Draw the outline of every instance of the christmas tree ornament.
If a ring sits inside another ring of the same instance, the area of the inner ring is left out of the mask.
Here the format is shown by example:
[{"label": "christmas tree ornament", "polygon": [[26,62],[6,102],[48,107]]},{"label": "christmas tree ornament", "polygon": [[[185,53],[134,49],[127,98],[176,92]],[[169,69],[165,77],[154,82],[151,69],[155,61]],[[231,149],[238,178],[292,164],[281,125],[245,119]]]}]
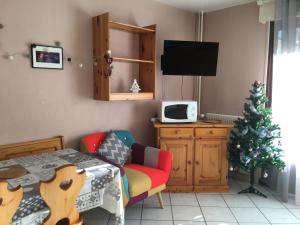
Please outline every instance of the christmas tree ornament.
[{"label": "christmas tree ornament", "polygon": [[136,79],[134,79],[133,83],[130,89],[133,93],[137,93],[141,90]]},{"label": "christmas tree ornament", "polygon": [[244,122],[247,123],[249,122],[245,119]]},{"label": "christmas tree ornament", "polygon": [[[241,169],[249,173],[250,177],[250,186],[247,188],[239,192],[239,194],[244,193],[252,193],[263,197],[267,196],[254,187],[254,177],[255,171],[259,168],[264,168],[273,167],[278,169],[282,169],[285,167],[285,163],[281,159],[283,150],[277,146],[281,143],[276,141],[280,138],[280,127],[276,124],[272,124],[272,113],[271,109],[262,107],[261,104],[267,102],[267,98],[264,92],[266,86],[258,81],[255,81],[250,92],[250,96],[245,104],[243,113],[247,113],[247,119],[239,119],[234,122],[234,129],[232,129],[229,145],[229,161],[231,165],[234,165],[234,169],[238,170]],[[276,132],[276,135],[272,134]],[[278,143],[278,145],[274,144]]]},{"label": "christmas tree ornament", "polygon": [[248,127],[244,127],[246,128],[242,131],[242,135],[246,135],[248,132]]},{"label": "christmas tree ornament", "polygon": [[233,171],[234,169],[231,165],[229,169],[231,171]]},{"label": "christmas tree ornament", "polygon": [[266,171],[263,176],[265,178],[269,177],[268,176],[268,173]]},{"label": "christmas tree ornament", "polygon": [[254,82],[254,87],[258,88],[260,86],[261,82],[257,80]]},{"label": "christmas tree ornament", "polygon": [[256,114],[257,114],[257,110],[252,104],[250,107],[250,111]]},{"label": "christmas tree ornament", "polygon": [[269,132],[267,128],[263,127],[260,127],[258,130],[258,134],[260,138],[264,138],[268,135],[268,131]]}]

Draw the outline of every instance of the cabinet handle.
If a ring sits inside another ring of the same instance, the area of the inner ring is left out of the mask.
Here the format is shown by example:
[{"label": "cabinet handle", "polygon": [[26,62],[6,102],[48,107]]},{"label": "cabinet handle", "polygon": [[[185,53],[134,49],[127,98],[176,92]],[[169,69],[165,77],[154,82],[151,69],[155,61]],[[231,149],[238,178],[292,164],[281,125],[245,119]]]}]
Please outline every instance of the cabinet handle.
[{"label": "cabinet handle", "polygon": [[199,161],[196,161],[196,165],[199,165]]},{"label": "cabinet handle", "polygon": [[190,165],[191,165],[191,161],[186,162]]},{"label": "cabinet handle", "polygon": [[211,130],[210,129],[209,134],[213,134],[213,131]]},{"label": "cabinet handle", "polygon": [[175,168],[173,168],[173,171],[177,171],[181,168],[179,167]]}]

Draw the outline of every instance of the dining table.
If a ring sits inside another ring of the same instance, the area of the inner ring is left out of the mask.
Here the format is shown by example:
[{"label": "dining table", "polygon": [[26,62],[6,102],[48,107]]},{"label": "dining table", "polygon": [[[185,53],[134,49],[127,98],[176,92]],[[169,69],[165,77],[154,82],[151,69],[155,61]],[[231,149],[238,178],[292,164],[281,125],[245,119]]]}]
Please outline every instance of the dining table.
[{"label": "dining table", "polygon": [[99,159],[95,155],[80,152],[73,149],[63,149],[57,151],[21,157],[0,161],[0,171],[4,172],[16,167],[24,169],[25,173],[15,178],[11,178],[7,179],[10,188],[14,188],[20,185],[24,189],[23,198],[12,220],[11,225],[38,225],[43,224],[43,220],[49,215],[50,211],[48,207],[41,197],[39,190],[39,185],[40,181],[46,181],[51,179],[55,174],[55,169],[65,165],[73,164],[77,166],[78,171],[86,170],[86,177],[84,185],[76,201],[76,206],[80,213],[86,211],[99,207],[104,209],[115,215],[115,225],[124,225],[124,212],[122,196],[122,187],[120,171],[117,167]]}]

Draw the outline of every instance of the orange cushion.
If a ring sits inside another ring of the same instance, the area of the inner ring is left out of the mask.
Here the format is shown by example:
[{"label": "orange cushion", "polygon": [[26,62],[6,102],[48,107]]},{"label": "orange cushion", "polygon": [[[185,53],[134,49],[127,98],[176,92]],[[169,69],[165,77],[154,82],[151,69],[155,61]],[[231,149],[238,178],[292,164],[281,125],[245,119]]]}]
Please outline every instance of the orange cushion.
[{"label": "orange cushion", "polygon": [[[167,173],[163,171],[158,169],[152,168],[137,164],[128,164],[124,165],[125,168],[129,168],[135,170],[136,170],[145,174],[149,177],[151,181],[151,185],[150,187],[151,189],[163,184],[165,184],[167,181],[168,177]],[[130,185],[130,179],[128,179],[129,187]]]}]

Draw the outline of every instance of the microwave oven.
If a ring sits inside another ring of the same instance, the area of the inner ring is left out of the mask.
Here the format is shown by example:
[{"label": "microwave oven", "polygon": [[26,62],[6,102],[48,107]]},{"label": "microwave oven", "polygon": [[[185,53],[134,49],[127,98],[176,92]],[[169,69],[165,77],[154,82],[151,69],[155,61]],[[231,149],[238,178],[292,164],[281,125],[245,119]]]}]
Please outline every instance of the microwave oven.
[{"label": "microwave oven", "polygon": [[161,103],[161,107],[159,113],[159,118],[162,123],[189,123],[196,122],[197,120],[197,102],[195,101],[162,101]]}]

